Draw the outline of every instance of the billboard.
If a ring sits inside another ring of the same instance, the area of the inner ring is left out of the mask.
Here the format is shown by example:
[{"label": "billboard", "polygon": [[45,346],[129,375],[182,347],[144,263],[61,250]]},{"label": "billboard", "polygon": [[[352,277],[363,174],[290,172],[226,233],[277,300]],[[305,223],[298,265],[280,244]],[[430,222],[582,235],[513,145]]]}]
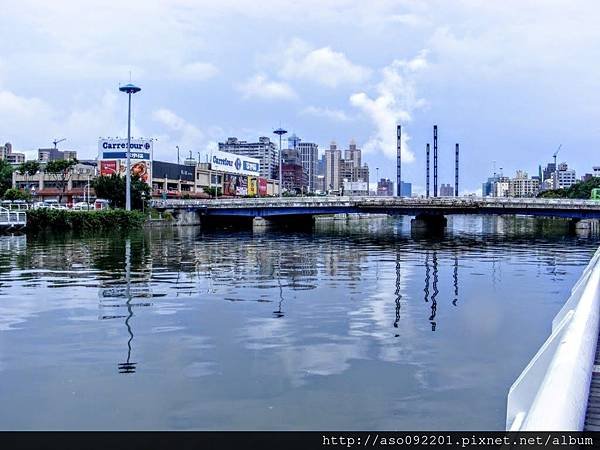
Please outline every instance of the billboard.
[{"label": "billboard", "polygon": [[225,152],[217,150],[213,150],[211,156],[211,169],[213,170],[242,175],[259,176],[260,172],[260,161],[257,159]]},{"label": "billboard", "polygon": [[267,179],[263,178],[259,178],[258,181],[258,190],[259,196],[266,196],[267,194]]},{"label": "billboard", "polygon": [[248,177],[242,175],[224,174],[223,195],[236,196],[244,196],[248,195]]},{"label": "billboard", "polygon": [[195,167],[193,166],[179,164],[160,161],[152,161],[152,173],[155,178],[166,178],[175,180],[194,181],[195,177]]},{"label": "billboard", "polygon": [[[114,173],[124,176],[126,171],[127,149],[127,139],[119,138],[101,138],[98,143],[100,167],[100,171],[101,175],[110,175]],[[152,173],[153,143],[152,139],[138,138],[140,139],[131,139],[130,157],[131,171],[132,175],[138,175],[141,180],[151,185],[152,181]]]},{"label": "billboard", "polygon": [[254,177],[248,177],[248,195],[251,196],[257,196],[258,194],[258,179]]},{"label": "billboard", "polygon": [[118,173],[117,170],[118,166],[116,160],[101,160],[100,163],[100,175],[103,176],[110,176],[110,175]]}]

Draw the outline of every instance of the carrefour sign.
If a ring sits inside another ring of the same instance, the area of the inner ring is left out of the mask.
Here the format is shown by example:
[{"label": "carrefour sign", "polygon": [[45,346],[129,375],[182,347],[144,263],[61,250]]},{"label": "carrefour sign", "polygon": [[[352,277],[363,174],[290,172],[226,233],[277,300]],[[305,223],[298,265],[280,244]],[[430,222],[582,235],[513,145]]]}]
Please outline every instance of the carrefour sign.
[{"label": "carrefour sign", "polygon": [[[99,155],[100,159],[127,159],[127,139],[121,138],[110,138],[102,139],[99,139]],[[141,139],[131,139],[130,154],[130,158],[136,160],[152,160],[153,142],[151,139]]]},{"label": "carrefour sign", "polygon": [[211,169],[224,172],[238,174],[254,176],[259,176],[260,172],[260,161],[257,159],[216,150],[212,152],[211,159]]}]

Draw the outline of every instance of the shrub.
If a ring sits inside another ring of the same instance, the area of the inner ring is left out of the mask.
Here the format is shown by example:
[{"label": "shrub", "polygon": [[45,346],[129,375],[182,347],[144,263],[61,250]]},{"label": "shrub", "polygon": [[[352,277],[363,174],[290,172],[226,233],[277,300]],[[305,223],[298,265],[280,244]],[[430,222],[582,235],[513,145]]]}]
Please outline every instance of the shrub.
[{"label": "shrub", "polygon": [[75,211],[61,209],[41,208],[27,211],[27,231],[34,231],[46,230],[59,231],[104,231],[118,229],[123,229],[138,228],[142,226],[145,220],[145,216],[139,211],[127,211],[120,209],[96,211]]}]

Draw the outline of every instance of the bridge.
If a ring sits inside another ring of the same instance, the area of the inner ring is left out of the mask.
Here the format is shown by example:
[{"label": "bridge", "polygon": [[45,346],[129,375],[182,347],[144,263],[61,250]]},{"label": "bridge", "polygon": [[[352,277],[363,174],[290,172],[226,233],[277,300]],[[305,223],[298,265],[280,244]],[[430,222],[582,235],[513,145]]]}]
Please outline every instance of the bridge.
[{"label": "bridge", "polygon": [[319,215],[344,214],[381,214],[414,216],[413,227],[442,228],[447,224],[445,216],[460,214],[489,215],[520,215],[569,218],[576,222],[585,219],[600,219],[600,201],[592,200],[521,198],[475,197],[402,198],[397,197],[287,197],[282,198],[237,198],[194,200],[152,200],[151,205],[160,210],[171,210],[176,215],[185,215],[196,214],[201,222],[221,217],[259,218],[263,221],[291,221]]}]

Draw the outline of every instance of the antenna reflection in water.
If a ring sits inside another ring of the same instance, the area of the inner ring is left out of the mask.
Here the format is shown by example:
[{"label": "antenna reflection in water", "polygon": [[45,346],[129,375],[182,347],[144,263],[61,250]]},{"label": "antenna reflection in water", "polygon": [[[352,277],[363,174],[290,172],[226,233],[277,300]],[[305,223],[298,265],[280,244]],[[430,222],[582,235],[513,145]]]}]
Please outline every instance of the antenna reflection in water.
[{"label": "antenna reflection in water", "polygon": [[[396,288],[395,293],[396,297],[395,302],[395,320],[393,324],[394,328],[398,328],[398,324],[400,319],[401,299],[402,299],[401,290],[401,269],[400,252],[401,251],[397,250],[396,255]],[[399,337],[399,333],[395,333],[395,337]]]},{"label": "antenna reflection in water", "polygon": [[431,325],[432,331],[435,331],[437,323],[436,324],[435,318],[437,310],[437,296],[439,292],[437,285],[438,285],[438,275],[437,252],[433,250],[433,257],[432,255],[433,265],[433,277],[432,286],[433,292],[431,298],[431,315],[429,318]]}]

